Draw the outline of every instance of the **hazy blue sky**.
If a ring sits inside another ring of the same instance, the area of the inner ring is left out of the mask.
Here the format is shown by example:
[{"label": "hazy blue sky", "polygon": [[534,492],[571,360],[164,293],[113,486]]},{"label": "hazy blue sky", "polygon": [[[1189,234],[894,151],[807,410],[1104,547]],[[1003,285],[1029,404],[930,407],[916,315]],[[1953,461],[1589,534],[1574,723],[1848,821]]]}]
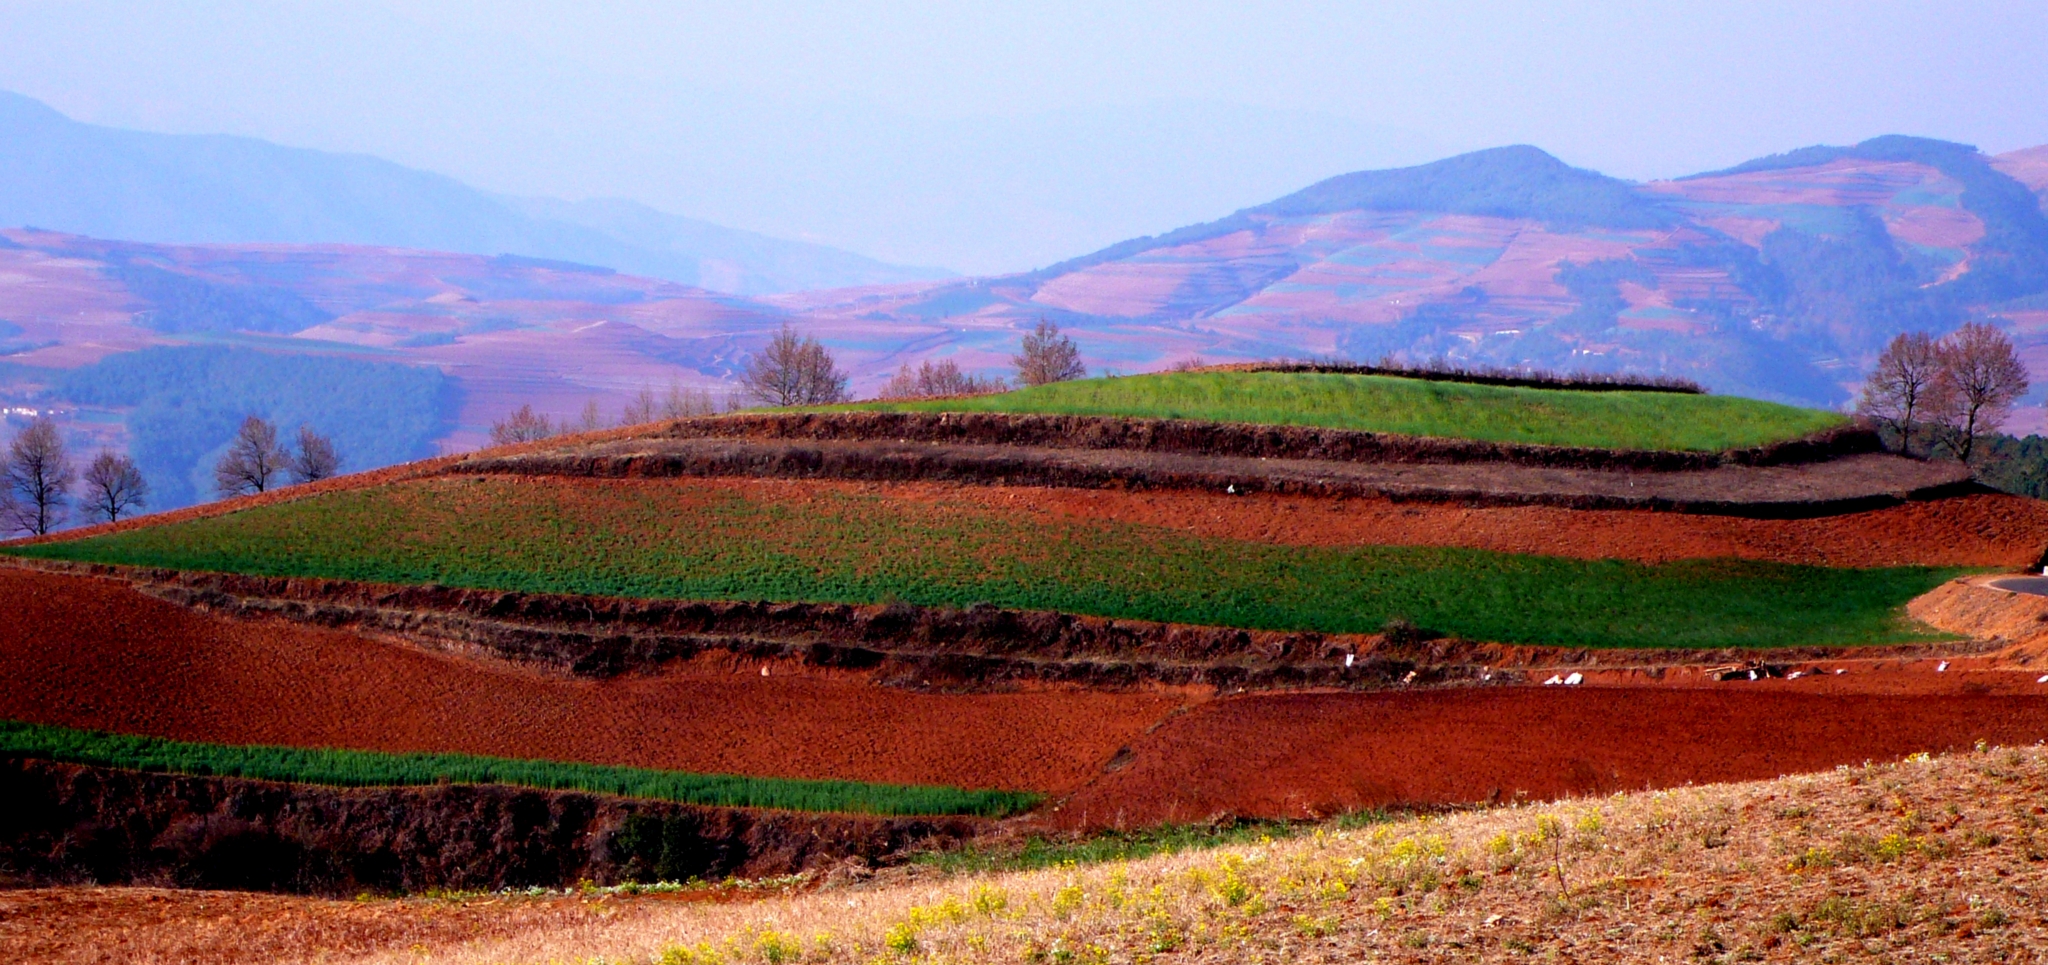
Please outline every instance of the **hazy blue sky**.
[{"label": "hazy blue sky", "polygon": [[1347,170],[1418,162],[1457,150],[1534,142],[1573,163],[1636,179],[1688,173],[1809,144],[1904,132],[1966,141],[1995,152],[2048,141],[2048,5],[2035,2],[1385,3],[1036,2],[998,8],[956,3],[611,3],[487,0],[405,3],[0,2],[0,86],[29,94],[84,120],[163,131],[240,133],[300,146],[372,153],[504,192],[568,197],[621,196],[729,225],[824,242],[897,261],[988,271],[1030,268],[1127,237],[1212,218]]}]

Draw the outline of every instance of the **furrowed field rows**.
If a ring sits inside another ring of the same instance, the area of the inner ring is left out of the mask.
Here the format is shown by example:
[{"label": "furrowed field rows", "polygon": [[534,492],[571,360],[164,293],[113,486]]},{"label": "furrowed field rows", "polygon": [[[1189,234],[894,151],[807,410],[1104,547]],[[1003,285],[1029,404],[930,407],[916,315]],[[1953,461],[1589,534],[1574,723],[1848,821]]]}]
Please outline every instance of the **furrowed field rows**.
[{"label": "furrowed field rows", "polygon": [[1062,382],[986,396],[917,401],[872,402],[839,407],[847,410],[1017,413],[1120,416],[1308,426],[1511,443],[1622,449],[1713,451],[1761,445],[1807,435],[1842,425],[1846,420],[1838,414],[1736,397],[1633,391],[1594,392],[1494,386],[1348,374],[1204,372]]},{"label": "furrowed field rows", "polygon": [[631,597],[913,604],[963,607],[978,603],[1125,618],[1264,629],[1375,633],[1394,620],[1473,640],[1592,647],[1750,647],[1895,643],[1934,638],[1899,617],[1903,603],[1962,571],[1939,568],[1842,569],[1723,559],[1646,564],[1432,547],[1294,547],[1193,535],[1163,527],[1007,513],[962,500],[891,498],[844,485],[688,480],[603,481],[486,477],[435,480],[333,494],[206,519],[9,551],[39,557],[187,569]]},{"label": "furrowed field rows", "polygon": [[716,806],[891,815],[972,815],[999,817],[1028,810],[1043,796],[1022,792],[701,774],[553,761],[511,759],[454,754],[405,754],[348,750],[195,743],[0,720],[0,754],[99,766],[349,787],[430,785],[444,782],[513,785],[556,790],[570,790]]}]

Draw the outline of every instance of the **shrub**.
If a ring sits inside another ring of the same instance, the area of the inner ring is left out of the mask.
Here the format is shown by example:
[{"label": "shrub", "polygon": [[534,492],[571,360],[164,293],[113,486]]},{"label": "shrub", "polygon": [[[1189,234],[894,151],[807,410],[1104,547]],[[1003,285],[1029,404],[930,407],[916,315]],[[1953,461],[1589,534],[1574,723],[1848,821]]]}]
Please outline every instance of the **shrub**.
[{"label": "shrub", "polygon": [[963,373],[955,361],[948,359],[935,365],[929,360],[923,361],[917,370],[912,370],[906,362],[877,397],[884,399],[909,399],[977,395],[1003,391],[1007,387],[1002,379],[987,379]]},{"label": "shrub", "polygon": [[536,414],[530,404],[524,404],[504,420],[493,423],[490,435],[492,445],[504,445],[543,440],[556,434],[557,430],[549,417],[544,414]]}]

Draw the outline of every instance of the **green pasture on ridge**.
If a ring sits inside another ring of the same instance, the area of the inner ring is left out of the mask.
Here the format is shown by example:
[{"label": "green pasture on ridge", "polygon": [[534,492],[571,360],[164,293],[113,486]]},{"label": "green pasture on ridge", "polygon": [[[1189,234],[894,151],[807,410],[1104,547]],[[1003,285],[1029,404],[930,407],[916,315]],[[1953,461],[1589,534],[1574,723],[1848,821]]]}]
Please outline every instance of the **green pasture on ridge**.
[{"label": "green pasture on ridge", "polygon": [[1962,570],[1924,567],[1845,569],[1716,558],[1649,564],[1435,547],[1303,547],[1200,536],[1159,526],[995,512],[965,497],[915,501],[841,487],[811,489],[807,497],[766,498],[745,483],[461,477],[338,492],[219,516],[6,550],[22,556],[205,571],[645,598],[913,604],[960,608],[978,603],[1114,617],[1262,629],[1371,633],[1396,620],[1472,640],[1582,647],[1773,647],[1902,643],[1943,637],[1904,619],[1902,606]]},{"label": "green pasture on ridge", "polygon": [[539,760],[523,760],[454,754],[392,753],[350,750],[196,743],[0,720],[0,754],[88,765],[348,787],[429,785],[439,783],[500,784],[654,799],[704,805],[887,815],[976,815],[1000,817],[1030,809],[1043,796],[1020,792],[705,774]]},{"label": "green pasture on ridge", "polygon": [[830,408],[853,411],[989,412],[1113,416],[1309,426],[1510,443],[1622,449],[1713,451],[1754,446],[1803,436],[1846,423],[1840,414],[1738,397],[1650,391],[1600,391],[1506,387],[1375,375],[1257,372],[1197,372],[1086,379],[968,398],[863,402]]}]

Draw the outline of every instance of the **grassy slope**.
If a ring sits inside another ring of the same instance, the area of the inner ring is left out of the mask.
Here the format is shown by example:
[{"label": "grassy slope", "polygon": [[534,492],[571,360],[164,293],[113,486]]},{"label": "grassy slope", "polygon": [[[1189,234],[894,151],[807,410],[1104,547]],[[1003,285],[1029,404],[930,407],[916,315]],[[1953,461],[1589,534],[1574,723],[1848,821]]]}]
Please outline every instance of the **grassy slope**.
[{"label": "grassy slope", "polygon": [[1855,571],[1720,559],[1650,565],[1422,547],[1304,548],[1200,537],[1162,528],[998,513],[964,498],[911,501],[834,487],[770,486],[779,498],[754,496],[758,488],[687,481],[565,481],[492,478],[434,480],[331,494],[224,516],[11,550],[22,555],[187,569],[636,597],[974,604],[1250,628],[1375,633],[1393,618],[1471,639],[1566,646],[1629,647],[1789,646],[1897,642],[1928,637],[1900,621],[1899,608],[1957,571],[1915,567]]},{"label": "grassy slope", "polygon": [[701,774],[588,764],[495,758],[456,754],[386,753],[349,750],[193,743],[0,720],[0,753],[83,764],[351,787],[428,785],[446,781],[470,784],[502,784],[588,792],[720,806],[893,815],[969,814],[1001,816],[1029,809],[1040,796],[1016,792]]},{"label": "grassy slope", "polygon": [[1106,415],[1313,426],[1512,443],[1608,448],[1710,451],[1753,446],[1805,435],[1843,424],[1837,414],[1736,397],[1650,392],[1606,392],[1511,388],[1377,376],[1301,373],[1175,373],[1066,382],[986,396],[943,400],[860,403],[843,408],[891,411],[990,411],[1049,414]]},{"label": "grassy slope", "polygon": [[1336,824],[1295,838],[1121,862],[917,881],[848,894],[836,890],[750,904],[674,906],[605,923],[526,930],[511,922],[494,937],[388,961],[462,963],[585,960],[680,965],[776,961],[1229,962],[2039,961],[2048,944],[2048,924],[2037,896],[2048,887],[2047,835],[2032,808],[2048,791],[2048,756],[2040,748],[1994,749],[1747,784],[1699,787],[1406,820],[1350,830]]}]

